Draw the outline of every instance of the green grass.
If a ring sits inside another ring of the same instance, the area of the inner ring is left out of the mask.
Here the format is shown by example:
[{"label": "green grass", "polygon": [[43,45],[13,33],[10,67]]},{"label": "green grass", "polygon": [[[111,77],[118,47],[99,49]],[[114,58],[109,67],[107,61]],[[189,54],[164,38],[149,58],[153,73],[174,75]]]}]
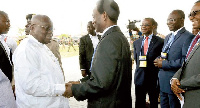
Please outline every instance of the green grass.
[{"label": "green grass", "polygon": [[[69,53],[68,50],[68,45],[64,45],[66,46],[64,48],[61,44],[60,46],[60,49],[59,49],[61,56],[61,58],[65,58],[74,56],[78,56],[79,54],[79,46],[78,45],[74,45],[74,48],[73,47],[70,47]],[[74,49],[75,48],[76,51],[74,51]]]}]

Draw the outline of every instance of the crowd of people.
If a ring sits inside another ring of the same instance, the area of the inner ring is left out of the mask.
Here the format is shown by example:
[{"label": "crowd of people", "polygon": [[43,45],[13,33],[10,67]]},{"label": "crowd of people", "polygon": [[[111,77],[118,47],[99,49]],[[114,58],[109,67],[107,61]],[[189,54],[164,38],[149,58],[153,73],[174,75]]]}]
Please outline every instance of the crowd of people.
[{"label": "crowd of people", "polygon": [[[93,10],[93,21],[89,21],[87,26],[88,34],[80,38],[79,49],[79,56],[80,70],[83,78],[78,81],[70,81],[66,83],[59,50],[59,44],[56,40],[52,39],[53,33],[53,23],[47,15],[29,14],[26,17],[27,23],[25,26],[26,38],[22,40],[18,46],[15,42],[6,35],[9,30],[10,25],[10,21],[6,12],[0,10],[0,101],[0,107],[5,108],[69,108],[69,102],[68,98],[73,97],[78,101],[87,100],[88,103],[87,108],[147,108],[146,103],[146,96],[148,93],[150,103],[149,108],[158,108],[158,98],[160,94],[160,104],[161,108],[200,108],[200,68],[199,64],[200,62],[200,36],[199,32],[200,26],[200,0],[195,2],[188,17],[194,26],[191,34],[184,26],[185,15],[183,11],[177,9],[172,11],[167,18],[167,23],[170,33],[164,37],[157,32],[158,23],[153,18],[149,17],[142,20],[141,30],[135,26],[131,25],[128,26],[130,38],[134,41],[131,46],[117,24],[120,11],[118,4],[113,0],[99,0]],[[134,85],[132,83],[132,62],[136,62],[136,68],[134,74]],[[131,97],[131,85],[135,87],[135,97]],[[137,39],[134,38],[132,31],[136,31],[136,34],[139,35]],[[132,106],[132,98],[135,98],[135,106]],[[74,47],[69,42],[70,47]],[[130,46],[134,47],[130,50]]]}]

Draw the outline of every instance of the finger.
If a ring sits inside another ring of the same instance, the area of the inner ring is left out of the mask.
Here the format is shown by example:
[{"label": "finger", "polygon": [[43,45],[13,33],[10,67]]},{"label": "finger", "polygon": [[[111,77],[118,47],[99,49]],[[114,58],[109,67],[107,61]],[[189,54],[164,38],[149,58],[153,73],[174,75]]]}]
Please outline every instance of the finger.
[{"label": "finger", "polygon": [[179,95],[181,94],[177,94],[177,96],[182,102],[182,97]]}]

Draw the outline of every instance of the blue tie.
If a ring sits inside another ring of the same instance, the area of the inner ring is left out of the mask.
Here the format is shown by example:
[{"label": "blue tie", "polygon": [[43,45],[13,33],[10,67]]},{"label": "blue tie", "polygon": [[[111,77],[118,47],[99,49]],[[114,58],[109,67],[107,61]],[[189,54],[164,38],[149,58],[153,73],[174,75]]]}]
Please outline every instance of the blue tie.
[{"label": "blue tie", "polygon": [[172,34],[169,39],[162,52],[167,52],[168,53],[171,46],[173,42],[175,37],[173,33]]},{"label": "blue tie", "polygon": [[96,50],[98,45],[97,45],[94,51],[91,62],[90,71],[91,72],[93,60]]}]

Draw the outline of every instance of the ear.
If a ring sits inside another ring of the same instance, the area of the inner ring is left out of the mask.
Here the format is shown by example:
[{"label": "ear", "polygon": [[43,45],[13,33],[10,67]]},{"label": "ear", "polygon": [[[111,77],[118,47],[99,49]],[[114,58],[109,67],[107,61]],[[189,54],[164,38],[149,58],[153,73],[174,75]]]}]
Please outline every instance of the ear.
[{"label": "ear", "polygon": [[107,13],[104,11],[102,14],[103,19],[105,22],[108,17]]}]

